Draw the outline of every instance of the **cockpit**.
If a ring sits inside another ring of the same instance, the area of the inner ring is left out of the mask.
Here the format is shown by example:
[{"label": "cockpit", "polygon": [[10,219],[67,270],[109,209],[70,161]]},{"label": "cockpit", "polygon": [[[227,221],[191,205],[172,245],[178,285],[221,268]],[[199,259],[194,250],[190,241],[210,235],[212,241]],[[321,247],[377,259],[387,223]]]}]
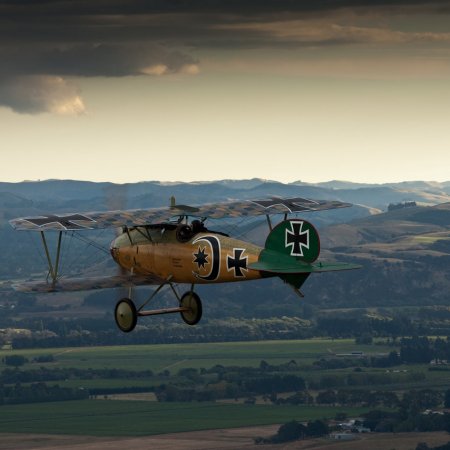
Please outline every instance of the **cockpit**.
[{"label": "cockpit", "polygon": [[[169,222],[165,223],[137,226],[130,228],[124,228],[122,233],[111,243],[111,250],[132,245],[140,245],[152,243],[156,244],[161,243],[177,242],[182,243],[188,242],[192,238],[199,233],[204,233],[209,231],[201,220],[195,219],[190,224],[186,223],[173,223]],[[212,233],[228,236],[223,233],[217,232]]]}]

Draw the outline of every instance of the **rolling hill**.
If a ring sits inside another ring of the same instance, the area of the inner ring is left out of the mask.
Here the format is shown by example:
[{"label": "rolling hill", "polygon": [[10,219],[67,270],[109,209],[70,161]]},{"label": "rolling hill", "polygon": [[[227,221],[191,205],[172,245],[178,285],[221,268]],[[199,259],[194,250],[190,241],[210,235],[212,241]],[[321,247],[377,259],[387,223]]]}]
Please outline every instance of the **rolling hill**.
[{"label": "rolling hill", "polygon": [[[250,180],[228,180],[200,183],[174,183],[148,182],[125,185],[54,180],[18,183],[0,183],[0,280],[45,276],[45,265],[38,253],[38,237],[13,231],[6,221],[14,217],[49,212],[68,212],[105,209],[149,207],[167,204],[171,195],[175,195],[180,203],[193,204],[235,198],[259,198],[271,195],[307,197],[321,199],[335,199],[356,203],[353,208],[318,213],[307,216],[320,229],[322,241],[322,258],[358,262],[364,269],[345,273],[311,276],[303,288],[306,297],[303,303],[278,279],[228,285],[200,287],[199,292],[205,300],[205,314],[209,317],[261,317],[302,315],[306,304],[315,308],[420,305],[449,304],[450,297],[450,183],[413,182],[381,185],[364,185],[345,182],[328,182],[315,185],[298,182],[290,184],[254,179]],[[114,266],[107,255],[99,256],[87,245],[76,242],[66,246],[67,270],[69,274],[97,271],[103,272],[114,271]],[[241,223],[215,222],[214,227],[262,244],[267,233],[265,220]],[[83,300],[88,294],[80,293],[75,302],[73,296],[65,299],[74,304],[59,313],[61,317],[76,317]],[[96,239],[99,244],[107,246],[114,235],[112,231],[88,236]],[[388,204],[414,200],[419,206],[387,211]],[[8,291],[0,302],[27,301]],[[116,299],[114,291],[103,295],[113,305]],[[105,315],[104,307],[89,314]],[[40,298],[41,303],[54,301]]]}]

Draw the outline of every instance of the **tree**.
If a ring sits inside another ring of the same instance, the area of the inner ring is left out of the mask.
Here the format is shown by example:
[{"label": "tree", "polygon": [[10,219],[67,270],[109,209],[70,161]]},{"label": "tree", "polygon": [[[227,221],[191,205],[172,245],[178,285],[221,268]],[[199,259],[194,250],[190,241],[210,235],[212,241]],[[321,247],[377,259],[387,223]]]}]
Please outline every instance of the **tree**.
[{"label": "tree", "polygon": [[444,403],[444,407],[446,408],[450,408],[450,389],[447,389],[445,392]]},{"label": "tree", "polygon": [[312,422],[308,422],[307,426],[306,433],[308,436],[317,437],[323,436],[328,434],[329,433],[329,429],[327,425],[324,421],[320,420],[316,420]]},{"label": "tree", "polygon": [[278,443],[291,441],[299,439],[305,435],[306,427],[294,420],[280,426],[276,435],[272,439],[273,443]]},{"label": "tree", "polygon": [[327,390],[319,393],[316,398],[316,403],[321,404],[335,404],[337,401],[337,396],[335,391],[331,390]]},{"label": "tree", "polygon": [[21,355],[8,355],[10,356],[5,356],[4,361],[5,364],[10,366],[14,366],[16,369],[21,366],[28,362],[28,359]]}]

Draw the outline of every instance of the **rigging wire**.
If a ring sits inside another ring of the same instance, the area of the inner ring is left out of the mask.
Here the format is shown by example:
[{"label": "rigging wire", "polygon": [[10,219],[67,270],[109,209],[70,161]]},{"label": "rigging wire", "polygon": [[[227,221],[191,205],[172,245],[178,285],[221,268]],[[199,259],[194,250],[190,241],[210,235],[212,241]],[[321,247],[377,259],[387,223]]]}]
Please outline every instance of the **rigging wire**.
[{"label": "rigging wire", "polygon": [[103,246],[95,241],[80,234],[76,232],[73,232],[73,237],[87,244],[87,248],[92,247],[107,254],[111,253]]},{"label": "rigging wire", "polygon": [[69,236],[68,232],[65,232],[63,238],[63,243],[61,251],[60,273],[63,275],[65,272],[67,265],[68,265],[67,261],[68,261],[71,248],[72,240]]},{"label": "rigging wire", "polygon": [[45,257],[44,259],[42,247],[37,245],[36,238],[31,235],[33,234],[29,233],[26,233],[33,246],[36,250],[37,253],[41,259],[44,264],[44,265],[48,267],[48,263],[46,259]]},{"label": "rigging wire", "polygon": [[[60,271],[62,273],[70,271],[74,268],[75,264],[83,260],[88,261],[90,266],[93,266],[105,260],[104,253],[109,254],[109,250],[95,240],[79,234],[75,231],[73,231],[67,236],[69,241],[68,248],[66,249],[67,253],[64,262],[64,271]],[[87,245],[84,246],[75,246],[71,244],[74,239],[76,239]],[[102,232],[98,235],[97,240],[103,239],[104,231],[103,229]],[[69,252],[73,247],[77,248],[71,256]]]}]

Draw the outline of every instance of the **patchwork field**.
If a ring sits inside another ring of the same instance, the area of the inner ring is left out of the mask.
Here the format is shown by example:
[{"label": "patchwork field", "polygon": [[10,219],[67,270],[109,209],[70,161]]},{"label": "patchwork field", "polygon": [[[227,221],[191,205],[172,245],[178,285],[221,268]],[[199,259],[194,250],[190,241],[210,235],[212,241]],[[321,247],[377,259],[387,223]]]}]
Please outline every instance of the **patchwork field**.
[{"label": "patchwork field", "polygon": [[[337,413],[344,413],[353,418],[369,410],[363,407],[307,405],[250,404],[239,402],[155,402],[155,395],[148,393],[136,397],[132,395],[117,401],[100,396],[96,399],[0,406],[0,434],[23,433],[26,441],[26,434],[131,437],[195,431],[280,424],[293,420],[304,421],[335,417]],[[42,366],[49,370],[60,368],[101,369],[123,369],[131,371],[153,370],[154,376],[147,379],[122,377],[115,379],[96,377],[81,379],[69,379],[53,380],[47,383],[63,386],[88,388],[147,387],[173,382],[184,383],[179,371],[186,368],[209,369],[216,365],[248,367],[260,367],[262,361],[275,365],[281,365],[293,360],[297,362],[296,374],[310,380],[324,376],[344,376],[351,373],[358,377],[361,373],[388,373],[387,369],[368,367],[355,373],[352,367],[334,370],[313,368],[312,363],[320,359],[340,355],[360,354],[365,357],[386,354],[396,348],[385,345],[356,345],[353,340],[312,339],[314,340],[162,345],[70,348],[64,349],[37,349],[0,352],[0,371],[8,368],[2,359],[12,353],[26,357],[29,361],[17,370],[32,371]],[[389,369],[395,371],[392,384],[378,386],[382,390],[401,390],[434,386],[445,388],[448,383],[448,371],[429,371],[427,365],[412,365]],[[406,383],[402,383],[402,378],[413,372],[423,375],[416,382],[412,378]],[[44,363],[35,362],[36,358],[44,355],[52,355],[51,362]],[[378,389],[371,385],[359,389]]]},{"label": "patchwork field", "polygon": [[[1,406],[0,433],[32,433],[104,436],[138,436],[201,430],[281,423],[294,419],[301,421],[334,417],[337,412],[343,411],[343,408],[333,407],[324,407],[257,405],[229,405],[210,402],[194,403],[165,403],[134,401],[103,401],[88,400],[80,401]],[[367,408],[345,408],[348,413],[354,415],[367,411]]]},{"label": "patchwork field", "polygon": [[[387,346],[379,345],[355,345],[354,339],[312,339],[310,340],[286,340],[268,341],[190,344],[146,345],[102,347],[84,347],[64,349],[48,349],[14,350],[14,354],[22,355],[31,360],[40,355],[53,355],[56,360],[53,365],[59,367],[70,367],[99,369],[112,368],[138,371],[145,370],[151,370],[157,373],[165,370],[176,371],[183,368],[209,368],[219,364],[226,366],[231,366],[235,365],[253,367],[257,367],[262,360],[272,364],[278,364],[287,362],[293,359],[305,364],[313,361],[318,358],[335,353],[349,353],[356,350],[371,354],[388,352],[393,349]],[[10,351],[0,351],[0,360],[11,353]],[[24,368],[36,366],[35,364],[27,364]],[[0,370],[5,367],[0,361]]]}]

